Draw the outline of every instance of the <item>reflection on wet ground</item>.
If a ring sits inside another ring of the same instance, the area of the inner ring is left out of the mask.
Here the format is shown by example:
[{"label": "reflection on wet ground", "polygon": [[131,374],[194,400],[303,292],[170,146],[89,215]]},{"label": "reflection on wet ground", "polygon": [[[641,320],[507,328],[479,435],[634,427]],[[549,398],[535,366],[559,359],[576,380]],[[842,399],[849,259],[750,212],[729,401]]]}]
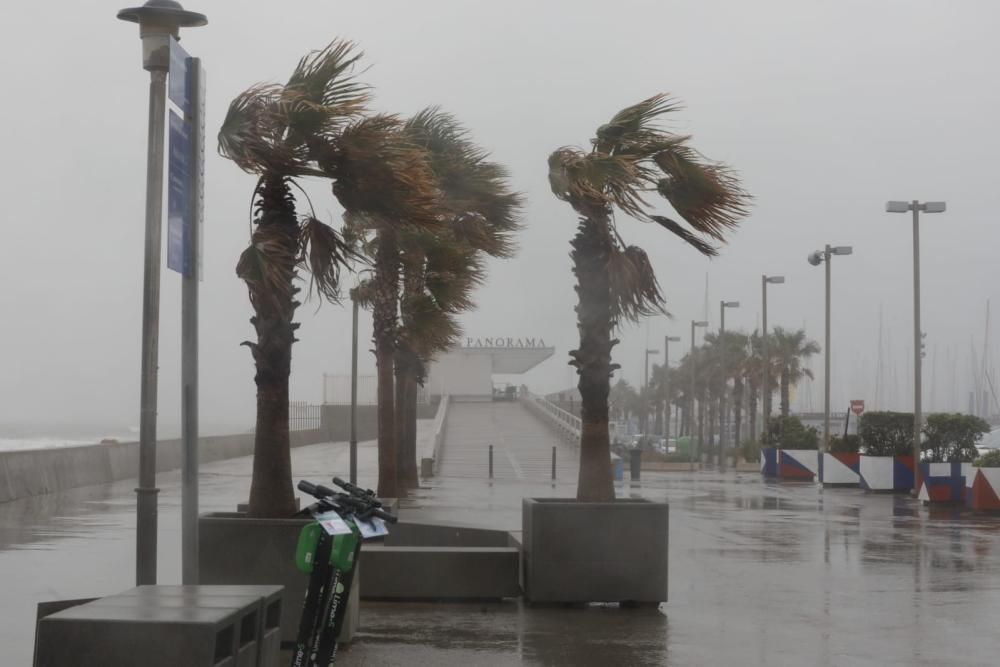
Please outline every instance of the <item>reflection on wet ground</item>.
[{"label": "reflection on wet ground", "polygon": [[[766,483],[755,474],[706,473],[645,474],[641,488],[622,486],[619,494],[664,499],[671,503],[670,601],[658,609],[578,608],[529,608],[515,602],[496,604],[368,603],[362,608],[362,628],[356,642],[340,655],[344,665],[507,665],[997,665],[993,629],[1000,606],[1000,518],[977,516],[951,509],[929,511],[906,496],[868,495],[857,489],[824,489],[811,485]],[[3,665],[30,665],[34,604],[42,600],[103,595],[130,587],[134,570],[134,482],[124,482],[0,505],[0,643],[4,648]],[[575,489],[570,480],[553,484],[438,478],[402,505],[410,516],[519,529],[522,496],[571,496]],[[204,466],[201,499],[205,510],[228,509],[246,495],[250,460],[244,459]],[[178,582],[179,480],[175,473],[160,476],[160,581]],[[346,448],[340,444],[302,448],[295,453],[296,475],[320,478],[344,471]],[[374,452],[364,447],[361,470],[372,470]]]}]

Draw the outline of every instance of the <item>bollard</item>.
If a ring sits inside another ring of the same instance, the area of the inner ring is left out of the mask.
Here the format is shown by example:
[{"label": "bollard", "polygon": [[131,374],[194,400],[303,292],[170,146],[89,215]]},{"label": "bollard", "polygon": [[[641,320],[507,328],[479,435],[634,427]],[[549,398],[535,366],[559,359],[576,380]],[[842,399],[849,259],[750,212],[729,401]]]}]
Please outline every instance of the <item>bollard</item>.
[{"label": "bollard", "polygon": [[630,476],[632,481],[639,481],[641,472],[641,460],[642,450],[639,448],[635,448],[630,451]]},{"label": "bollard", "polygon": [[554,445],[552,448],[551,479],[556,480],[556,469],[557,453],[557,449]]},{"label": "bollard", "polygon": [[493,445],[489,445],[488,455],[488,459],[489,479],[493,479],[494,474],[493,473]]}]

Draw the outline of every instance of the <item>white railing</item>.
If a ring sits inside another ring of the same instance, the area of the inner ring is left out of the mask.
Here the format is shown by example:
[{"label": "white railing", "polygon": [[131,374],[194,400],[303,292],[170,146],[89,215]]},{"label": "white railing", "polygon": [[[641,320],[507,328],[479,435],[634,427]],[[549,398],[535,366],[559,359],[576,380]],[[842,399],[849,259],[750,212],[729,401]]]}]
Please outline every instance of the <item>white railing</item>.
[{"label": "white railing", "polygon": [[565,410],[543,397],[531,393],[526,387],[521,387],[520,398],[527,408],[554,426],[566,440],[573,444],[578,446],[582,427],[582,420],[577,416]]}]

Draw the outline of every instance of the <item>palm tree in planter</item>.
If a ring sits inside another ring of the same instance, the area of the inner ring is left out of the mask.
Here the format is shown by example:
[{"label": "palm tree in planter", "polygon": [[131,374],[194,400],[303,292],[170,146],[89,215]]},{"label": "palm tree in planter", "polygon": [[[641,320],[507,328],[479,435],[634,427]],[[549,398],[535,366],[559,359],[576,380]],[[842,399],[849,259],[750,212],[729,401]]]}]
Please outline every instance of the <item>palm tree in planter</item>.
[{"label": "palm tree in planter", "polygon": [[780,382],[780,414],[784,417],[789,416],[790,408],[790,388],[805,377],[813,380],[813,374],[811,370],[803,366],[803,362],[822,351],[819,344],[807,338],[804,330],[789,331],[779,327],[775,327],[772,337],[773,341],[771,354],[779,370],[778,375]]},{"label": "palm tree in planter", "polygon": [[[655,124],[663,116],[674,112],[680,107],[666,95],[657,95],[619,111],[608,123],[599,127],[588,151],[568,146],[557,150],[548,158],[550,186],[556,197],[570,204],[579,217],[577,233],[571,242],[573,269],[577,281],[579,348],[569,353],[579,376],[582,425],[578,501],[614,501],[613,479],[609,460],[608,403],[610,377],[619,366],[611,362],[612,330],[624,321],[636,321],[642,316],[662,311],[664,303],[660,288],[644,249],[626,243],[618,232],[615,210],[640,221],[659,225],[708,257],[718,252],[709,241],[724,242],[726,232],[736,226],[747,210],[749,198],[728,168],[708,161],[689,145],[689,137],[670,133]],[[653,213],[648,198],[659,195],[672,206],[679,220]]]},{"label": "palm tree in planter", "polygon": [[254,315],[251,319],[257,340],[244,342],[251,352],[256,367],[257,409],[253,469],[248,512],[255,517],[290,517],[295,511],[290,456],[288,417],[288,390],[292,347],[299,324],[293,321],[300,289],[297,285],[300,270],[311,274],[311,286],[321,298],[337,301],[340,272],[352,254],[338,232],[313,217],[298,215],[293,189],[301,178],[324,175],[308,150],[311,142],[332,140],[363,112],[368,96],[366,87],[353,78],[352,71],[360,56],[348,42],[337,42],[302,59],[285,85],[258,84],[237,96],[231,103],[218,137],[220,154],[258,178],[253,195],[253,215],[250,245],[241,254],[235,270],[247,287]]},{"label": "palm tree in planter", "polygon": [[[677,104],[660,94],[622,110],[598,129],[589,150],[569,147],[560,148],[549,156],[549,181],[556,197],[570,204],[579,217],[576,236],[571,240],[571,258],[576,279],[579,348],[570,352],[571,364],[577,368],[581,407],[580,468],[575,503],[560,499],[523,499],[525,596],[534,602],[616,602],[657,603],[666,599],[667,503],[644,500],[615,500],[609,445],[608,419],[610,379],[617,366],[611,362],[612,330],[620,324],[665,309],[660,287],[644,249],[625,243],[617,228],[616,211],[642,222],[657,224],[707,256],[717,253],[710,239],[720,243],[746,212],[749,200],[727,167],[709,162],[689,146],[689,138],[664,131],[655,124],[663,116],[677,110]],[[648,200],[654,195],[662,196],[677,214],[674,218],[654,213]],[[573,553],[572,563],[566,562],[565,553]]]}]

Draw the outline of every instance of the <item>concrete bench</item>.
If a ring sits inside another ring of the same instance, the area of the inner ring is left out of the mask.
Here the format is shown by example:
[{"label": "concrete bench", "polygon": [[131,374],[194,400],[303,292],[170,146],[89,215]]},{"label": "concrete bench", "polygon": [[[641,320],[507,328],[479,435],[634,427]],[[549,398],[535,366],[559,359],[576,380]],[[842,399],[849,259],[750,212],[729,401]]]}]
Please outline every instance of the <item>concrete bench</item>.
[{"label": "concrete bench", "polygon": [[400,546],[366,545],[363,550],[364,567],[361,571],[361,599],[456,600],[479,600],[515,597],[520,596],[520,549],[513,547],[486,547]]}]

